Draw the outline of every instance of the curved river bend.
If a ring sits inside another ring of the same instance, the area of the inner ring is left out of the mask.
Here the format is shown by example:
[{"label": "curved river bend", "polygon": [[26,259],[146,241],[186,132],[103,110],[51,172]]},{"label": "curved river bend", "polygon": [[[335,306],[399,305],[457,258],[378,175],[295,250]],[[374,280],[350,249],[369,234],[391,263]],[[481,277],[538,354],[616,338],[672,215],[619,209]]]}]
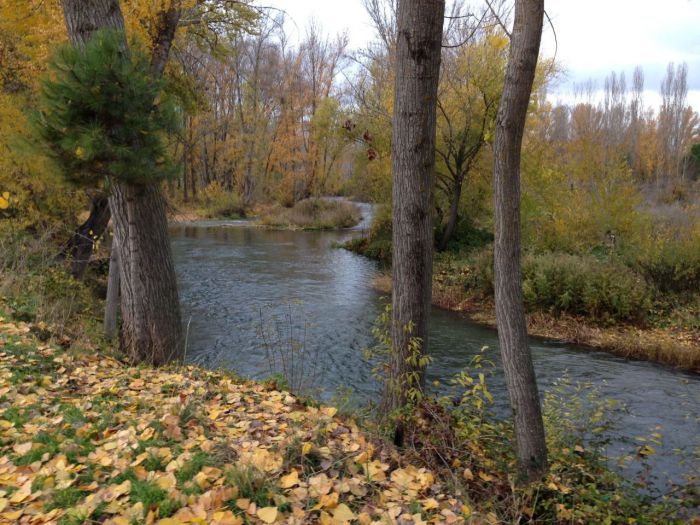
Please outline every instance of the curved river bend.
[{"label": "curved river bend", "polygon": [[[350,232],[271,231],[248,226],[243,222],[212,222],[172,225],[171,235],[187,331],[187,360],[204,366],[229,368],[246,377],[261,378],[271,375],[269,348],[285,348],[302,342],[308,359],[293,366],[305,368],[304,376],[312,379],[320,397],[328,400],[338,389],[349,390],[359,399],[377,399],[379,387],[372,377],[372,365],[364,359],[363,350],[375,344],[370,331],[386,301],[368,285],[378,271],[375,263],[345,250],[333,248],[332,244],[348,237]],[[684,474],[700,471],[696,453],[700,444],[700,377],[642,361],[629,361],[608,354],[559,343],[532,340],[532,348],[541,392],[565,374],[573,381],[588,382],[597,386],[605,397],[619,400],[627,409],[620,412],[609,453],[614,456],[635,451],[634,438],[660,432],[664,441],[650,461],[660,489],[667,479],[680,480]],[[433,309],[429,345],[433,361],[428,370],[428,380],[446,380],[465,367],[482,347],[489,346],[488,357],[496,363],[496,371],[489,384],[496,401],[495,412],[507,415],[507,398],[499,366],[496,331],[467,322],[456,313]],[[638,474],[639,465],[630,465],[625,472],[630,478]]]}]

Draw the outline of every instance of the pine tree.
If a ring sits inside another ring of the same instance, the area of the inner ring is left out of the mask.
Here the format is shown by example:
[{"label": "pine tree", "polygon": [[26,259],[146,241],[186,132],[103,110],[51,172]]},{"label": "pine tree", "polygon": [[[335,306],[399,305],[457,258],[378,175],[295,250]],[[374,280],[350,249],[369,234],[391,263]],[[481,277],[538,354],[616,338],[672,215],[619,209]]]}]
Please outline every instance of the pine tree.
[{"label": "pine tree", "polygon": [[106,179],[138,184],[155,182],[174,173],[174,167],[166,151],[165,134],[176,130],[179,121],[172,101],[162,91],[163,81],[152,77],[148,58],[136,44],[132,43],[129,51],[123,47],[124,36],[113,30],[100,30],[83,49],[69,46],[61,47],[50,62],[48,78],[43,83],[40,99],[40,111],[35,120],[36,129],[69,180],[75,183],[90,187],[98,186]]}]

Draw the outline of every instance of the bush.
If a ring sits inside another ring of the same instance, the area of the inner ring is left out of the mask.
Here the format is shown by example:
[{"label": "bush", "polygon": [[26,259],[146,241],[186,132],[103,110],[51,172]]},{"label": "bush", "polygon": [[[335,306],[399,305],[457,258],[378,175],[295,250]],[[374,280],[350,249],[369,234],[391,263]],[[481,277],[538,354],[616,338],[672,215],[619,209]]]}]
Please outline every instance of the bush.
[{"label": "bush", "polygon": [[565,313],[585,315],[603,322],[623,321],[640,322],[644,320],[651,305],[649,288],[642,276],[622,264],[609,261],[601,261],[591,256],[578,256],[562,254],[544,254],[525,257],[523,267],[523,289],[526,306],[531,310],[547,310],[557,313]]},{"label": "bush", "polygon": [[700,240],[687,239],[683,240],[663,241],[654,242],[651,247],[638,254],[632,254],[628,257],[630,265],[643,275],[649,282],[654,284],[658,290],[664,293],[681,293],[686,292],[697,293],[700,288]]},{"label": "bush", "polygon": [[[614,261],[602,261],[592,256],[579,256],[564,254],[545,253],[536,255],[526,255],[523,260],[523,289],[525,305],[528,311],[547,311],[558,315],[563,313],[586,316],[603,323],[618,322],[643,322],[651,308],[651,290],[642,276],[622,263]],[[476,255],[472,260],[473,271],[469,272],[465,287],[492,295],[494,290],[493,260],[492,247]]]},{"label": "bush", "polygon": [[[486,246],[493,242],[494,237],[492,232],[476,227],[470,219],[464,218],[459,221],[455,230],[450,240],[447,245],[446,250],[451,252],[460,253],[458,252],[468,253]],[[436,238],[441,239],[444,234],[445,225],[441,224],[436,227]]]},{"label": "bush", "polygon": [[245,217],[245,209],[238,194],[232,191],[227,191],[222,184],[215,182],[205,187],[201,192],[203,203],[205,207],[204,214],[210,218],[221,218],[219,217],[234,218]]},{"label": "bush", "polygon": [[325,229],[348,228],[358,224],[361,218],[361,214],[357,206],[349,202],[339,200],[317,199],[306,199],[298,202],[293,208],[276,207],[260,217],[260,223],[266,226],[275,227],[307,229],[312,229],[316,230]]},{"label": "bush", "polygon": [[92,323],[100,310],[99,301],[85,283],[74,279],[57,256],[59,249],[52,244],[50,232],[36,238],[20,232],[9,233],[0,229],[0,298],[12,309],[15,316],[23,321],[44,323],[57,326],[62,333],[66,330],[77,333],[93,328]]},{"label": "bush", "polygon": [[349,240],[343,246],[344,248],[380,262],[387,265],[391,263],[392,251],[392,227],[391,206],[387,205],[383,205],[378,208],[371,225],[367,236]]}]

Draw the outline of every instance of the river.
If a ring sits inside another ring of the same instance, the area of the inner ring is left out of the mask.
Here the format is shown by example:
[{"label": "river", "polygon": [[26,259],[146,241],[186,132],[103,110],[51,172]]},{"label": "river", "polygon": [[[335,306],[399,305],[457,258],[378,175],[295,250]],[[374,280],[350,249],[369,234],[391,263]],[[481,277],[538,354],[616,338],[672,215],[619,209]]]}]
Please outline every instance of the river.
[{"label": "river", "polygon": [[[340,389],[351,392],[357,401],[377,399],[380,389],[372,374],[373,365],[364,359],[364,350],[374,344],[371,329],[387,300],[369,286],[379,270],[374,262],[345,250],[332,247],[356,232],[275,231],[256,228],[242,221],[209,221],[172,225],[171,236],[187,332],[187,361],[205,366],[231,369],[243,376],[258,379],[270,376],[273,359],[279,369],[283,353],[294,381],[313,388],[321,399],[328,400]],[[680,481],[686,474],[700,471],[696,455],[700,447],[700,376],[655,364],[619,358],[606,353],[533,338],[531,344],[541,392],[547,390],[560,376],[595,385],[604,397],[618,400],[625,408],[615,415],[617,423],[608,452],[611,457],[636,451],[635,438],[658,432],[664,437],[649,460],[655,476],[654,485],[662,489],[668,480]],[[428,379],[446,381],[465,366],[484,346],[497,367],[488,384],[495,398],[495,414],[507,416],[508,404],[499,362],[496,330],[470,323],[458,314],[433,308],[430,321],[429,347],[433,360],[427,371]],[[640,474],[641,466],[634,461],[622,469],[630,479]],[[289,348],[295,348],[295,358],[290,358]],[[367,227],[365,221],[356,230]]]}]

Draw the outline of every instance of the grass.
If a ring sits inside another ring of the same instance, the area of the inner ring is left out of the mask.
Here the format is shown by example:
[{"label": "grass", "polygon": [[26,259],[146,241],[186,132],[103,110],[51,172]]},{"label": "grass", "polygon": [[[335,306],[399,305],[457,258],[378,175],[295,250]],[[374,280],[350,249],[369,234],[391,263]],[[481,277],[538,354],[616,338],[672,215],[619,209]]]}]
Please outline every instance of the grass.
[{"label": "grass", "polygon": [[357,206],[349,202],[341,200],[319,199],[306,199],[298,202],[293,208],[277,206],[261,214],[258,222],[264,226],[274,228],[311,230],[319,230],[349,228],[359,223],[361,219],[361,213]]}]

